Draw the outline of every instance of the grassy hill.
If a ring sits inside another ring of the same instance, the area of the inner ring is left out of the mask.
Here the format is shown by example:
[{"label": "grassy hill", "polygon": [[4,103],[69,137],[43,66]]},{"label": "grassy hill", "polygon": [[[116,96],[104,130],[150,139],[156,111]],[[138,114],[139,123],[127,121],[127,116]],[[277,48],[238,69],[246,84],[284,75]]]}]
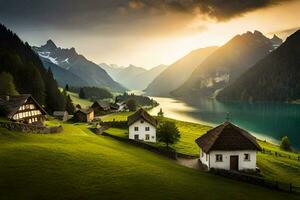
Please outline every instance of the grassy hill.
[{"label": "grassy hill", "polygon": [[[279,192],[256,186],[223,178],[202,172],[197,171],[178,165],[174,162],[142,149],[101,136],[97,136],[90,132],[87,125],[81,124],[64,124],[64,132],[59,134],[27,134],[8,131],[0,128],[0,199],[119,199],[149,199],[153,200],[164,199],[244,199],[299,199],[295,195]],[[53,120],[50,124],[56,124]]]},{"label": "grassy hill", "polygon": [[[258,167],[262,170],[262,174],[267,178],[273,180],[296,184],[298,186],[300,186],[300,161],[293,160],[286,158],[281,157],[277,157],[273,155],[258,153],[257,162]],[[172,119],[164,119],[175,122],[181,133],[181,137],[179,142],[173,146],[178,152],[191,155],[199,155],[199,148],[195,142],[195,139],[204,134],[212,128],[210,127],[199,124],[180,121]],[[267,142],[259,141],[259,144],[264,148],[268,150],[275,151],[286,156],[289,155],[295,158],[300,155],[299,154],[282,151],[279,146],[268,143]],[[110,121],[114,119],[118,121],[126,120],[128,115],[132,113],[117,113],[117,114],[106,116],[101,120],[106,121]],[[121,129],[112,128],[106,131],[110,133],[122,137],[126,137],[127,130]],[[163,145],[162,143],[157,145]]]},{"label": "grassy hill", "polygon": [[72,100],[74,105],[78,105],[77,104],[81,105],[82,108],[85,108],[91,106],[93,102],[87,99],[80,99],[78,93],[70,92],[68,91],[67,93],[69,94]]}]

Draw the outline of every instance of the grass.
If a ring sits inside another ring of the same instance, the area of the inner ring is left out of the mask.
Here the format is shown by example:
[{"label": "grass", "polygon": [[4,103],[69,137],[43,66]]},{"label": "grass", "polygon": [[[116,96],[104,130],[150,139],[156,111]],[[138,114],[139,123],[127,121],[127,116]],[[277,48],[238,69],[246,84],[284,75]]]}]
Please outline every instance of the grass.
[{"label": "grass", "polygon": [[[300,187],[300,162],[295,160],[290,159],[281,157],[277,157],[274,155],[270,155],[258,153],[257,160],[257,166],[261,169],[262,173],[266,178],[279,181],[288,183],[292,183]],[[195,139],[204,134],[211,129],[211,127],[199,124],[187,122],[180,121],[172,119],[164,119],[175,122],[177,126],[180,131],[181,135],[179,142],[172,146],[178,152],[191,155],[199,155],[199,148],[195,142]],[[275,151],[283,155],[290,156],[297,158],[298,154],[281,150],[279,146],[263,141],[258,141],[261,147],[271,151]],[[103,121],[109,121],[113,119],[118,120],[126,120],[129,113],[116,113],[102,118]],[[127,137],[127,129],[122,129],[111,128],[106,131],[109,133],[121,137]],[[159,146],[164,144],[157,143],[158,147]]]},{"label": "grass", "polygon": [[68,91],[67,93],[69,94],[74,104],[75,105],[79,104],[82,108],[86,108],[92,105],[93,102],[89,101],[91,100],[85,99],[80,99],[78,95],[78,93],[76,93]]},{"label": "grass", "polygon": [[[28,134],[13,132],[0,128],[0,199],[119,199],[142,199],[146,200],[173,199],[181,200],[192,199],[263,199],[267,200],[292,199],[300,199],[295,195],[271,190],[261,187],[227,179],[202,172],[197,171],[178,165],[174,161],[166,159],[143,149],[127,144],[116,141],[108,137],[93,135],[86,124],[63,124],[64,132],[60,134]],[[59,124],[59,122],[52,121],[47,124]]]}]

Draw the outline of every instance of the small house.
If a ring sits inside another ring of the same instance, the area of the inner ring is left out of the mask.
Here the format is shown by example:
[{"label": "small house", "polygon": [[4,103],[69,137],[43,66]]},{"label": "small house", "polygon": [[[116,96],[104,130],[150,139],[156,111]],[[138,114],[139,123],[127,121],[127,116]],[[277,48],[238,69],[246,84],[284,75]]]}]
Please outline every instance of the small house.
[{"label": "small house", "polygon": [[117,103],[111,103],[110,106],[110,110],[115,112],[119,111],[120,107]]},{"label": "small house", "polygon": [[68,112],[66,111],[54,111],[53,114],[54,117],[59,120],[63,121],[63,122],[68,120]]},{"label": "small house", "polygon": [[141,108],[129,117],[127,122],[129,127],[129,139],[136,140],[140,140],[150,142],[156,142],[156,134],[157,120],[146,112],[145,110]]},{"label": "small house", "polygon": [[43,123],[45,119],[46,112],[40,104],[29,94],[24,94],[20,95],[6,95],[0,96],[0,103],[1,115],[11,120],[16,122],[28,124],[43,125]]},{"label": "small house", "polygon": [[83,108],[80,106],[82,105],[78,104],[75,106],[75,110],[79,110]]},{"label": "small house", "polygon": [[109,111],[110,109],[110,104],[109,102],[101,101],[96,101],[92,104],[91,108],[93,108],[93,109],[95,113],[95,114],[100,115]]},{"label": "small house", "polygon": [[94,120],[94,110],[91,108],[87,109],[83,109],[77,110],[74,114],[73,118],[75,121],[82,122],[90,122]]},{"label": "small house", "polygon": [[195,141],[200,148],[200,160],[202,164],[207,166],[209,170],[210,168],[228,170],[243,171],[256,170],[256,157],[257,151],[261,151],[261,148],[256,141],[256,138],[246,131],[236,126],[229,122],[224,122],[224,123],[216,127],[200,137]]}]

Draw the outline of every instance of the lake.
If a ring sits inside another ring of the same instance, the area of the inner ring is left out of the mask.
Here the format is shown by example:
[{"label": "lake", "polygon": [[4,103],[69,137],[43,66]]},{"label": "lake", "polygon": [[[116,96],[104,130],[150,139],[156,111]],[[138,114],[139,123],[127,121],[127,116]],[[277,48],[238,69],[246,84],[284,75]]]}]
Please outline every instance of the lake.
[{"label": "lake", "polygon": [[294,147],[300,150],[300,105],[295,104],[277,103],[244,103],[240,102],[228,103],[220,102],[213,99],[199,99],[191,101],[183,101],[170,98],[153,97],[160,105],[149,112],[153,115],[156,115],[161,107],[166,117],[177,119],[179,120],[192,122],[215,126],[223,122],[228,118],[233,123],[247,130],[256,136],[257,138],[278,144],[281,138],[286,135],[289,139]]}]

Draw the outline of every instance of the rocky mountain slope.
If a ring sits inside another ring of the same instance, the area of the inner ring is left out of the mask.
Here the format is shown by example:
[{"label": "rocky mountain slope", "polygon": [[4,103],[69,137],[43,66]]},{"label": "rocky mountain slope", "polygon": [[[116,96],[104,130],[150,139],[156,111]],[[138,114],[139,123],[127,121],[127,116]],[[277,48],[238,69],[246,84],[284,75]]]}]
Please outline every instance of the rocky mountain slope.
[{"label": "rocky mountain slope", "polygon": [[[76,75],[81,79],[87,82],[88,86],[94,86],[102,88],[107,88],[111,90],[120,92],[125,91],[125,88],[121,85],[113,80],[107,73],[107,72],[94,63],[86,59],[83,55],[79,55],[74,48],[66,49],[58,47],[55,44],[52,40],[48,40],[46,44],[39,47],[32,47],[39,55],[44,60],[51,62],[56,65],[61,67]],[[67,82],[64,80],[58,80],[58,82]],[[59,76],[62,77],[64,76]]]},{"label": "rocky mountain slope", "polygon": [[218,94],[217,98],[221,100],[231,100],[254,101],[287,101],[300,99],[300,30],[291,35],[281,46],[266,57],[257,63],[230,85],[223,90]]},{"label": "rocky mountain slope", "polygon": [[155,96],[168,96],[171,91],[177,88],[185,82],[192,73],[197,66],[208,56],[218,48],[216,47],[206,47],[208,48],[203,48],[195,50],[191,52],[171,65],[154,79],[145,90],[147,94]]},{"label": "rocky mountain slope", "polygon": [[230,84],[257,62],[266,56],[280,45],[282,41],[276,38],[270,39],[265,36],[260,32],[256,31],[252,32],[248,32],[244,34],[236,36],[209,56],[197,67],[188,80],[179,88],[171,93],[175,96],[186,97],[213,96],[221,89]]}]

